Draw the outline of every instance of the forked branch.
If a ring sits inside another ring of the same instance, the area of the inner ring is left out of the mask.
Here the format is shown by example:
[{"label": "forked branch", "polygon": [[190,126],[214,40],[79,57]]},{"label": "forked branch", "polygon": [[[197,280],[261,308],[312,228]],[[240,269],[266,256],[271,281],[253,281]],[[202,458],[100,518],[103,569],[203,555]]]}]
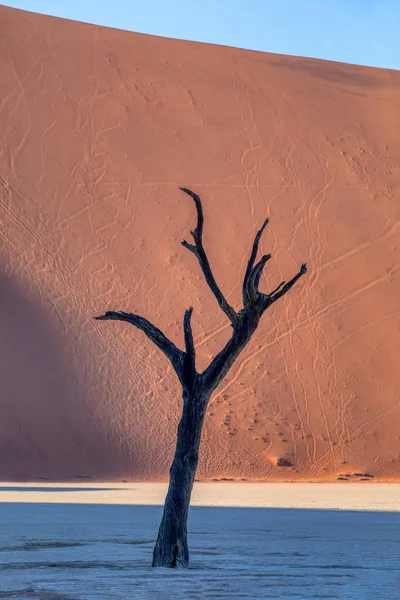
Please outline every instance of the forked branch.
[{"label": "forked branch", "polygon": [[262,294],[263,302],[263,312],[273,303],[280,298],[286,294],[295,284],[307,271],[307,264],[302,264],[300,269],[298,273],[288,282],[284,282],[280,283],[278,287],[269,294]]},{"label": "forked branch", "polygon": [[255,268],[261,268],[261,269],[258,279],[252,278],[253,270],[254,270],[254,264],[257,256],[259,244],[264,231],[270,220],[267,218],[260,229],[257,233],[254,240],[250,257],[247,266],[246,272],[244,277],[242,295],[243,293],[243,303],[245,306],[255,299],[254,286],[255,281],[257,281],[256,289],[258,289],[258,285],[265,263],[271,256],[267,254],[264,258],[264,263],[259,267],[259,262]]},{"label": "forked branch", "polygon": [[256,302],[258,296],[260,295],[258,287],[259,287],[259,282],[265,265],[267,261],[271,259],[271,254],[263,256],[257,264],[253,267],[247,280],[246,290],[247,294],[247,301],[245,306],[252,302],[252,303]]},{"label": "forked branch", "polygon": [[180,187],[180,189],[194,200],[197,213],[197,224],[195,230],[190,232],[194,240],[194,244],[190,244],[185,240],[182,241],[182,245],[189,250],[196,256],[198,260],[206,281],[209,287],[213,293],[220,307],[233,324],[237,318],[237,314],[234,309],[230,306],[216,282],[215,278],[212,272],[205,250],[204,251],[202,236],[204,219],[201,201],[199,196],[187,188]]}]

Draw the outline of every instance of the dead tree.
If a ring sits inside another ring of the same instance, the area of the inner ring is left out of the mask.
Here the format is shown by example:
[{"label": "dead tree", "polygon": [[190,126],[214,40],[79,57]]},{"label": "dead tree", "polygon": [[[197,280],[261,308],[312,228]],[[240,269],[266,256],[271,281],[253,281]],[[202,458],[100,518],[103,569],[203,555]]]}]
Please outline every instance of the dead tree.
[{"label": "dead tree", "polygon": [[197,213],[197,227],[191,232],[193,244],[183,240],[182,245],[196,256],[206,281],[222,310],[231,322],[232,334],[225,346],[213,359],[207,368],[200,374],[196,369],[196,355],[191,324],[192,308],[186,310],[183,321],[185,350],[181,350],[150,322],[139,315],[118,311],[109,311],[95,319],[126,321],[142,331],[169,359],[181,383],[183,400],[182,415],[179,423],[175,453],[170,472],[170,482],[165,502],[163,515],[153,555],[153,567],[189,568],[189,554],[187,540],[187,526],[188,512],[193,483],[198,463],[200,439],[207,406],[215,389],[227,374],[236,359],[249,341],[255,331],[264,312],[280,298],[286,294],[306,271],[306,264],[301,265],[299,272],[289,281],[280,283],[272,292],[266,294],[259,291],[259,283],[266,263],[272,257],[268,253],[256,262],[260,240],[269,220],[266,219],[260,230],[256,234],[244,278],[242,291],[243,306],[238,312],[227,302],[214,277],[203,244],[203,212],[200,197],[187,188],[179,188],[194,200]]}]

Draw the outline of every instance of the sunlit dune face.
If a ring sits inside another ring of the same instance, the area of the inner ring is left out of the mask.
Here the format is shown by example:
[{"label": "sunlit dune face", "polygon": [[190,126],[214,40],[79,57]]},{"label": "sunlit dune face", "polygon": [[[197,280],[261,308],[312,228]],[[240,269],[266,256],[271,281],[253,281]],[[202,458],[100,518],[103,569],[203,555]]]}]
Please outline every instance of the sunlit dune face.
[{"label": "sunlit dune face", "polygon": [[392,72],[178,41],[90,26],[0,7],[0,28],[4,41],[0,57],[0,208],[2,236],[0,246],[0,478],[105,479],[165,480],[172,457],[181,404],[180,389],[166,359],[141,333],[125,323],[98,323],[92,318],[109,310],[133,311],[149,319],[181,347],[183,313],[191,305],[198,369],[202,371],[231,335],[231,327],[205,283],[195,257],[180,245],[194,225],[194,208],[178,188],[186,185],[201,195],[204,209],[204,244],[219,285],[233,308],[239,308],[244,272],[254,234],[267,216],[271,218],[259,250],[272,254],[259,288],[269,292],[306,262],[310,271],[290,295],[267,312],[248,347],[210,401],[200,454],[198,479],[337,480],[353,482],[355,473],[367,473],[378,479],[396,479],[400,474],[398,334],[399,330],[399,231],[398,226],[400,77]]}]

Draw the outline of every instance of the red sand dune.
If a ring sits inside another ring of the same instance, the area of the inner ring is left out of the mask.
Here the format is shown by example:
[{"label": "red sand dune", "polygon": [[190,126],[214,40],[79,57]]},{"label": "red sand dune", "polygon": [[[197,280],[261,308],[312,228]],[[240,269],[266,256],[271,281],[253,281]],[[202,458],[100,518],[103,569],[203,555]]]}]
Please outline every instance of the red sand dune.
[{"label": "red sand dune", "polygon": [[[138,331],[124,323],[96,322],[92,317],[109,309],[131,310],[149,318],[181,346],[183,310],[194,305],[194,327],[201,369],[229,337],[230,325],[203,280],[196,259],[179,244],[196,222],[193,205],[177,187],[183,184],[202,195],[206,220],[204,241],[217,279],[233,306],[240,306],[242,278],[254,232],[268,214],[271,220],[261,248],[274,254],[261,286],[266,291],[294,274],[302,261],[309,263],[309,273],[286,298],[267,312],[252,341],[214,397],[208,410],[201,452],[200,478],[335,480],[341,473],[368,472],[378,478],[393,479],[400,477],[399,258],[400,73],[166,39],[86,25],[1,7],[0,108],[1,195],[0,294],[0,479],[49,478],[72,479],[79,475],[102,479],[133,478],[147,480],[166,478],[171,460],[181,402],[178,384],[164,356]],[[278,457],[292,462],[293,468],[275,466]]]}]

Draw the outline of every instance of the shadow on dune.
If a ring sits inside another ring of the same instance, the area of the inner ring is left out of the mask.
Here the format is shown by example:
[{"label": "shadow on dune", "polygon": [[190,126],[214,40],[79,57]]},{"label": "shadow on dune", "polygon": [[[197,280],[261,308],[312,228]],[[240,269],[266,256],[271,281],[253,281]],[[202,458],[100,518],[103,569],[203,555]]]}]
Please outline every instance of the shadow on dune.
[{"label": "shadow on dune", "polygon": [[3,273],[0,273],[0,480],[9,481],[47,479],[67,480],[96,478],[107,478],[113,471],[113,462],[118,460],[118,448],[114,448],[96,419],[96,407],[89,407],[81,391],[74,366],[81,360],[79,348],[69,348],[68,336],[63,337],[66,326],[50,302],[46,310],[22,285]]}]

